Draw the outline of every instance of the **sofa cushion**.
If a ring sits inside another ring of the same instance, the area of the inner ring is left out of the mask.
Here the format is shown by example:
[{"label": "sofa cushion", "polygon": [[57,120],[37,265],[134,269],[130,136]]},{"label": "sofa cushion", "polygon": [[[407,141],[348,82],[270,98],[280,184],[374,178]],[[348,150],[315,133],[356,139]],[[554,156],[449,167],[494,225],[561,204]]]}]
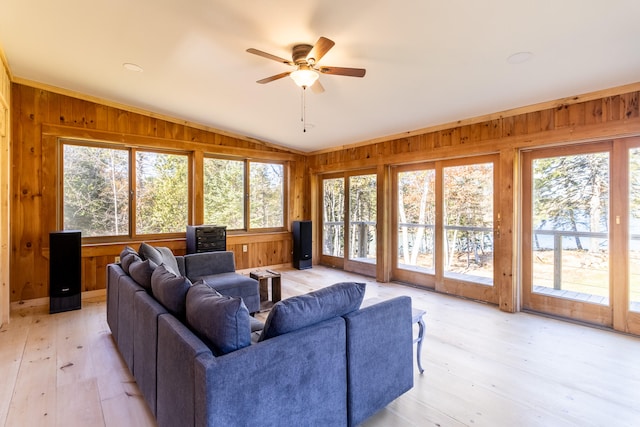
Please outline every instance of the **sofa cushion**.
[{"label": "sofa cushion", "polygon": [[208,346],[217,357],[251,345],[251,317],[242,299],[222,295],[204,283],[199,283],[194,285],[188,290],[186,298],[186,321]]},{"label": "sofa cushion", "polygon": [[139,253],[143,260],[149,259],[157,265],[165,264],[168,270],[175,274],[176,276],[180,276],[180,271],[178,264],[174,255],[170,249],[165,247],[155,247],[143,242],[140,246]]},{"label": "sofa cushion", "polygon": [[361,306],[367,284],[354,282],[341,282],[313,292],[279,301],[274,305],[267,318],[260,340],[261,341],[318,323],[328,319],[346,314],[356,310]]},{"label": "sofa cushion", "polygon": [[180,319],[184,319],[185,313],[186,294],[191,286],[191,282],[185,277],[176,275],[169,271],[164,264],[157,266],[153,272],[151,278],[151,284],[153,295],[169,312]]},{"label": "sofa cushion", "polygon": [[141,259],[138,253],[134,249],[129,246],[125,246],[125,248],[121,251],[120,256],[120,263],[122,268],[126,274],[130,274],[129,268],[132,263],[136,261]]},{"label": "sofa cushion", "polygon": [[158,265],[149,259],[142,261],[144,260],[139,259],[131,264],[129,267],[130,275],[134,280],[148,292],[150,293],[152,292],[151,279],[153,271],[154,271]]}]

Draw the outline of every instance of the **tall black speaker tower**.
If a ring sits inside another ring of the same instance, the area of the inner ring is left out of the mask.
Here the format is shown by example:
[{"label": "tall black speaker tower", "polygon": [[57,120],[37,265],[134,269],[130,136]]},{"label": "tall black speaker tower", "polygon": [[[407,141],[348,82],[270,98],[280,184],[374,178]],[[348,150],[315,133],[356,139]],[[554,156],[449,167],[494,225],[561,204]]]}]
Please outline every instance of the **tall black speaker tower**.
[{"label": "tall black speaker tower", "polygon": [[293,221],[293,267],[299,269],[307,269],[312,268],[312,221]]},{"label": "tall black speaker tower", "polygon": [[55,313],[72,310],[76,310],[81,308],[81,231],[75,230],[65,230],[50,233],[49,281],[50,289],[50,313]]}]

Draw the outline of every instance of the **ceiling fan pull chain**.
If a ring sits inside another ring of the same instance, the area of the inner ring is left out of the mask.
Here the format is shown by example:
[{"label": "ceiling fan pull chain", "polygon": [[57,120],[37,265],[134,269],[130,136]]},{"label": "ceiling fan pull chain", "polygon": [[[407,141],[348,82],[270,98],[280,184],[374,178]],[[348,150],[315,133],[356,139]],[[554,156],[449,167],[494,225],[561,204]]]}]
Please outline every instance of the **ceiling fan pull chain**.
[{"label": "ceiling fan pull chain", "polygon": [[307,133],[306,132],[306,86],[303,86],[302,89],[302,107],[301,105],[302,111],[302,115],[301,119],[303,123],[303,132]]}]

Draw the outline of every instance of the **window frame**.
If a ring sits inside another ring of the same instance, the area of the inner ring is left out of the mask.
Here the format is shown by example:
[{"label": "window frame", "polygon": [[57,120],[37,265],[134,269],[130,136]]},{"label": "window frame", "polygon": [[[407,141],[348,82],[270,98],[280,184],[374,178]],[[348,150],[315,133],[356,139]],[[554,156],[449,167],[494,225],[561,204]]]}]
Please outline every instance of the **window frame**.
[{"label": "window frame", "polygon": [[[239,157],[219,155],[214,153],[205,153],[203,157],[203,162],[202,169],[204,178],[204,160],[209,159],[235,161],[239,161],[243,163],[244,192],[243,200],[244,222],[243,227],[239,229],[227,229],[227,234],[259,233],[278,232],[286,231],[289,217],[288,206],[289,204],[287,195],[289,194],[289,166],[287,161],[283,161],[271,159],[250,157],[243,158]],[[258,228],[251,227],[251,221],[250,217],[251,209],[251,163],[257,163],[281,165],[283,170],[282,185],[282,209],[283,215],[282,226],[278,227],[272,227]],[[202,195],[203,217],[204,219],[204,208],[206,195],[204,192],[204,181],[203,183]],[[216,225],[226,226],[226,224],[218,224]]]},{"label": "window frame", "polygon": [[188,196],[187,225],[193,222],[193,153],[185,150],[170,150],[154,147],[142,147],[118,143],[71,138],[59,137],[57,147],[58,166],[59,176],[57,183],[56,223],[58,229],[64,229],[64,149],[65,145],[71,145],[83,147],[99,148],[128,151],[128,159],[129,185],[128,193],[129,211],[129,230],[128,234],[83,237],[82,242],[89,243],[113,242],[125,240],[151,240],[156,239],[179,238],[184,236],[185,232],[159,233],[151,233],[145,234],[137,232],[137,196],[137,170],[136,155],[139,151],[159,154],[180,155],[187,156],[187,190]]}]

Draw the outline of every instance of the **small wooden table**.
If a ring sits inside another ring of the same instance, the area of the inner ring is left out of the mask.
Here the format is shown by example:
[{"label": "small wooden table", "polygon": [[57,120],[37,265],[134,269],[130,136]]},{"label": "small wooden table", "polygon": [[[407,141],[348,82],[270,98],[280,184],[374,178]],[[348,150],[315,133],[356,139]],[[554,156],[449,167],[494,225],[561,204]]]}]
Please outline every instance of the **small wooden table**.
[{"label": "small wooden table", "polygon": [[[257,270],[250,273],[250,277],[256,280],[258,280],[260,293],[261,311],[264,311],[269,309],[277,302],[281,300],[281,277],[280,273],[270,270]],[[269,299],[268,283],[270,278],[271,280],[271,290],[272,298],[270,301]]]}]

